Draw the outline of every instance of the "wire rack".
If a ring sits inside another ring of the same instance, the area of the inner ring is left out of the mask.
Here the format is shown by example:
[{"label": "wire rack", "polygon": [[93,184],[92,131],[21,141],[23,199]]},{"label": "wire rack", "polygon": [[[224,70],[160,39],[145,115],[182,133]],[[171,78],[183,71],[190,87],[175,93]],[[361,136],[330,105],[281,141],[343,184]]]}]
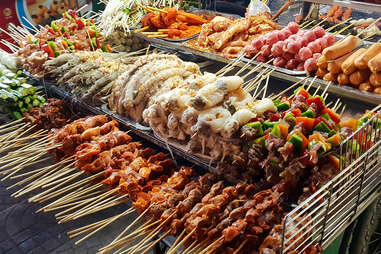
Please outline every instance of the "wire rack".
[{"label": "wire rack", "polygon": [[287,253],[294,249],[298,253],[302,253],[310,244],[318,244],[324,249],[340,234],[341,234],[350,223],[381,193],[381,120],[381,111],[379,111],[373,116],[355,132],[342,142],[340,149],[340,162],[341,172],[306,200],[290,212],[285,218],[283,222],[281,253]]}]

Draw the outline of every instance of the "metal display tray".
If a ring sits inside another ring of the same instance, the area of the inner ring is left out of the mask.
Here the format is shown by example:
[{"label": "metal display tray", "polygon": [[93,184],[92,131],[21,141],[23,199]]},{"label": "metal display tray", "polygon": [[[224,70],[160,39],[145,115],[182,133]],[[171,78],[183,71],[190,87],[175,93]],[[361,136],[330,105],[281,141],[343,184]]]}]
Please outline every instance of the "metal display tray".
[{"label": "metal display tray", "polygon": [[175,162],[176,162],[174,155],[176,155],[198,166],[203,169],[211,171],[215,171],[214,165],[208,161],[196,155],[190,153],[184,150],[169,142],[167,142],[160,138],[156,136],[150,128],[142,125],[124,117],[118,115],[113,112],[109,109],[107,105],[103,105],[100,107],[89,105],[89,104],[77,99],[69,92],[57,86],[53,83],[49,82],[44,82],[43,84],[47,91],[47,93],[57,98],[69,100],[73,105],[77,105],[82,108],[93,114],[105,114],[114,119],[124,126],[132,131],[135,135],[156,145],[170,152],[171,155]]},{"label": "metal display tray", "polygon": [[[193,55],[218,62],[227,63],[235,60],[233,59],[227,59],[220,55],[210,52],[197,50],[193,48],[187,47],[179,43],[173,43],[153,38],[146,40],[154,47],[170,52],[182,54],[189,56]],[[362,101],[368,104],[372,104],[376,105],[381,104],[381,95],[376,94],[363,91],[347,86],[341,86],[337,84],[332,84],[328,87],[327,91],[340,97],[344,97],[356,100],[357,101]],[[290,72],[295,72],[289,70],[271,65],[267,66],[275,71],[271,75],[271,76],[292,82],[297,82],[301,80],[307,77],[298,73],[293,73],[296,75],[291,75]],[[326,81],[316,78],[312,86],[317,87],[325,88],[328,84]],[[249,59],[244,60],[236,64],[237,67],[243,67]],[[260,63],[253,61],[249,69],[257,66]],[[306,79],[311,82],[314,79],[311,77]]]},{"label": "metal display tray", "polygon": [[[206,15],[211,15],[215,14],[219,16],[223,16],[228,18],[232,17],[234,19],[238,19],[242,17],[238,15],[225,13],[216,11],[204,10],[194,10],[194,11],[189,12],[197,15],[208,14]],[[195,34],[185,38],[179,39],[161,38],[157,38],[164,41],[173,42],[179,42],[179,43],[188,41],[195,38],[200,34],[198,33]],[[140,33],[137,33],[143,38],[146,40],[152,39]]]}]

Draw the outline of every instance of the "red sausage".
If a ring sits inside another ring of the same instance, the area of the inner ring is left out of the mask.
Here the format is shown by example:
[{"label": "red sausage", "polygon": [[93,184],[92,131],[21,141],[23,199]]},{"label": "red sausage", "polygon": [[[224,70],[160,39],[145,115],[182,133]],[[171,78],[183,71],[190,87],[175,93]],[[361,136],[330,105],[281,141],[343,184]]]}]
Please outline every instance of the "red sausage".
[{"label": "red sausage", "polygon": [[310,48],[306,47],[304,47],[300,49],[298,54],[300,59],[303,61],[305,61],[310,58],[312,58],[313,54],[313,53]]},{"label": "red sausage", "polygon": [[283,67],[285,66],[287,62],[284,58],[280,57],[276,57],[273,62],[273,65],[277,67]]}]

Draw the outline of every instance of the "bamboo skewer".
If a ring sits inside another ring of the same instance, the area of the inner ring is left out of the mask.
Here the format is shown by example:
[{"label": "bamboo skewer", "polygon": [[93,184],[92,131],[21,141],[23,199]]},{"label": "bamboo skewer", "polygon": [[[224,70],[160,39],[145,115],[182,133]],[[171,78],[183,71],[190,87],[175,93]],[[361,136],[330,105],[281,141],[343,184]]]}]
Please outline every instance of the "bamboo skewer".
[{"label": "bamboo skewer", "polygon": [[[29,200],[32,202],[45,202],[66,192],[72,190],[76,188],[81,187],[81,185],[85,186],[98,177],[104,173],[104,171],[101,171],[101,172],[74,183],[59,190],[52,192],[49,194],[42,195],[40,196],[38,195]],[[93,185],[90,190],[94,190],[102,186],[104,186],[100,183],[96,184],[98,185]],[[76,190],[72,192],[77,194],[78,195],[73,195],[77,198],[79,198],[81,193],[77,193],[77,190]],[[54,203],[58,205],[58,202]],[[53,203],[49,205],[47,206],[53,205]],[[62,204],[62,203],[63,202],[59,203]],[[86,189],[85,192],[86,194]]]},{"label": "bamboo skewer", "polygon": [[116,241],[111,244],[111,243],[105,247],[104,247],[99,250],[101,254],[102,253],[103,253],[110,250],[115,248],[125,243],[126,242],[131,243],[137,236],[146,234],[150,228],[158,224],[161,221],[156,221],[152,222],[153,220],[153,218],[151,218],[142,225],[137,229],[133,232],[126,236]]},{"label": "bamboo skewer", "polygon": [[[36,211],[37,212],[45,211],[45,212],[57,210],[72,206],[76,204],[78,204],[84,201],[84,200],[104,192],[104,190],[96,190],[96,189],[100,187],[93,188],[90,183],[81,186],[73,192],[70,193],[43,207]],[[35,203],[35,200],[30,201]],[[91,189],[91,193],[89,190],[87,189]],[[94,188],[95,190],[96,191],[92,191]],[[77,194],[77,192],[79,193],[81,194]]]},{"label": "bamboo skewer", "polygon": [[[75,242],[75,244],[78,244],[87,239],[96,233],[112,223],[118,219],[134,211],[134,210],[135,209],[131,208],[118,215],[114,216],[114,218],[108,220],[101,225],[97,225],[101,227],[99,227],[95,230],[88,234],[86,236]],[[73,236],[68,236],[71,238],[75,237],[72,235]],[[80,231],[79,233],[83,233],[85,232]],[[77,236],[78,234],[78,233],[76,234]]]},{"label": "bamboo skewer", "polygon": [[[106,197],[108,197],[118,191],[119,191],[119,188],[116,188],[109,191],[107,191],[103,194],[89,200],[90,203],[70,214],[59,216],[56,215],[56,218],[59,219],[58,224],[63,224],[61,223],[67,222],[76,218],[82,217],[81,214],[86,213],[87,210],[88,212],[88,209],[93,209],[93,206],[96,206],[104,203],[110,200],[111,199]],[[80,207],[83,204],[81,204],[77,206],[79,207],[75,207],[76,208]],[[114,196],[110,197],[114,199]],[[85,204],[88,203],[87,201]]]},{"label": "bamboo skewer", "polygon": [[206,248],[202,251],[198,254],[204,254],[208,252],[210,250],[222,240],[224,239],[224,236],[222,236],[216,240]]},{"label": "bamboo skewer", "polygon": [[243,241],[239,246],[233,253],[234,254],[238,254],[239,252],[244,246],[248,241],[247,239]]},{"label": "bamboo skewer", "polygon": [[169,235],[170,231],[169,229],[168,231],[166,231],[163,235],[153,242],[142,252],[139,254],[145,254],[151,249],[159,242],[163,239],[168,235]]},{"label": "bamboo skewer", "polygon": [[[178,249],[191,237],[196,230],[198,228],[194,228],[190,233],[186,235],[184,239],[179,242],[172,250],[167,252],[167,254],[175,254]],[[180,238],[180,237],[181,236],[177,237]]]},{"label": "bamboo skewer", "polygon": [[140,242],[135,246],[130,247],[129,250],[134,250],[130,253],[133,254],[143,245],[147,242],[149,241],[158,234],[160,233],[161,229],[161,228],[167,221],[171,219],[176,212],[173,212],[168,218],[162,222],[154,229]]}]

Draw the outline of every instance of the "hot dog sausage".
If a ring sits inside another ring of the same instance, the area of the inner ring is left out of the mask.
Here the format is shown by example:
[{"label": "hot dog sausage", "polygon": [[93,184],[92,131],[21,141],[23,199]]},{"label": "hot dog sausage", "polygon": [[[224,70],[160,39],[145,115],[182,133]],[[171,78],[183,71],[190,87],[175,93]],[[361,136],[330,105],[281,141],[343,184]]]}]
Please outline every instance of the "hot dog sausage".
[{"label": "hot dog sausage", "polygon": [[356,69],[354,62],[355,59],[364,52],[367,50],[365,48],[361,48],[356,51],[344,61],[341,67],[344,74],[349,75],[353,73]]},{"label": "hot dog sausage", "polygon": [[348,85],[349,83],[349,76],[343,73],[340,73],[337,78],[339,84],[342,85]]},{"label": "hot dog sausage", "polygon": [[381,70],[381,52],[379,53],[368,62],[368,66],[371,71],[374,72],[380,72]]},{"label": "hot dog sausage", "polygon": [[337,74],[341,72],[341,67],[343,63],[351,54],[349,53],[342,56],[337,59],[333,60],[329,62],[328,63],[328,68],[327,66],[328,71],[334,74]]},{"label": "hot dog sausage", "polygon": [[322,55],[324,55],[327,61],[336,59],[352,51],[356,46],[358,42],[358,39],[354,36],[351,35],[331,46],[326,48],[322,51]]},{"label": "hot dog sausage", "polygon": [[322,79],[327,73],[327,70],[326,69],[318,68],[317,72],[316,70],[316,75],[317,77]]},{"label": "hot dog sausage", "polygon": [[373,87],[371,86],[369,82],[363,82],[365,83],[361,83],[359,87],[360,90],[371,92],[373,91]]},{"label": "hot dog sausage", "polygon": [[381,87],[377,87],[376,89],[375,87],[373,92],[377,94],[380,94],[381,96]]},{"label": "hot dog sausage", "polygon": [[368,68],[368,62],[379,53],[381,52],[381,43],[376,43],[371,46],[357,58],[356,58],[354,62],[357,69],[364,69]]},{"label": "hot dog sausage", "polygon": [[371,73],[371,76],[370,74],[369,80],[370,84],[376,87],[381,86],[381,73]]},{"label": "hot dog sausage", "polygon": [[336,82],[337,77],[338,76],[329,72],[325,75],[324,74],[323,80],[329,81]]},{"label": "hot dog sausage", "polygon": [[349,80],[351,84],[357,86],[363,83],[369,79],[369,77],[370,73],[368,69],[364,70],[358,70],[354,72],[349,76]]},{"label": "hot dog sausage", "polygon": [[319,68],[326,69],[328,67],[328,63],[325,57],[323,55],[318,59],[317,64],[317,65]]}]

